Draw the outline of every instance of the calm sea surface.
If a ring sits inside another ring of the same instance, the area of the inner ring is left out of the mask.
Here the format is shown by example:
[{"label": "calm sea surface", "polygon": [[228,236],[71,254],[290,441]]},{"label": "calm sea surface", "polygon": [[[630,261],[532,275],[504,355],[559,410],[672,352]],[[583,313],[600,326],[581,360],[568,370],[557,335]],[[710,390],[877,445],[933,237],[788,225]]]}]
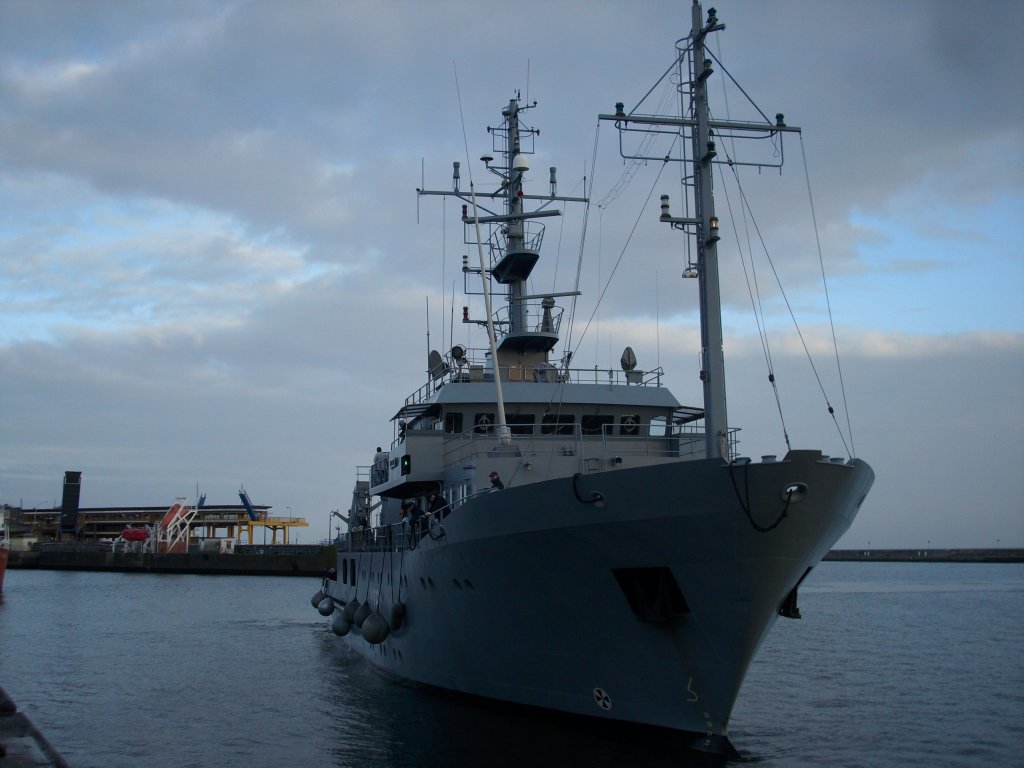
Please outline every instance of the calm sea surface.
[{"label": "calm sea surface", "polygon": [[[381,677],[347,650],[309,603],[318,579],[155,575],[15,570],[8,572],[0,612],[0,683],[73,766],[245,766],[381,766],[668,766],[682,761],[635,735],[599,732],[557,719],[402,686]],[[1024,565],[822,563],[800,590],[801,621],[779,620],[752,667],[733,716],[730,738],[745,757],[763,768],[806,766],[1024,766]]]}]

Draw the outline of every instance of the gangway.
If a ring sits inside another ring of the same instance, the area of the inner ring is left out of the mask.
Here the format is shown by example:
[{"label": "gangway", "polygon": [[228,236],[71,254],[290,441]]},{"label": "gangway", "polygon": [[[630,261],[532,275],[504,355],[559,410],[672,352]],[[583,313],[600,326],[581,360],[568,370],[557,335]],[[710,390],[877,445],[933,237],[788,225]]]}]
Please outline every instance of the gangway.
[{"label": "gangway", "polygon": [[190,506],[183,503],[185,497],[179,497],[164,516],[157,528],[157,551],[183,553],[188,551],[189,536],[191,525],[198,513],[198,506]]},{"label": "gangway", "polygon": [[239,492],[240,499],[248,515],[250,520],[254,522],[258,520],[258,514],[243,486]]}]

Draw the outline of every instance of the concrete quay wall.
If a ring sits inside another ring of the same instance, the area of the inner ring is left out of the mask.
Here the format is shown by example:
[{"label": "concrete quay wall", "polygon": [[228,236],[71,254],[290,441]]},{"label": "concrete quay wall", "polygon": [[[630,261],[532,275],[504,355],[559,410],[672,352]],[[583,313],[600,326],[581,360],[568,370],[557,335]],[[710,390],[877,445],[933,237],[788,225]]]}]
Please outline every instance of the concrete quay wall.
[{"label": "concrete quay wall", "polygon": [[55,570],[78,570],[227,575],[260,575],[321,576],[336,564],[336,549],[330,546],[252,547],[245,551],[230,554],[212,553],[146,553],[114,552],[91,547],[53,546],[34,551],[10,553],[9,569],[32,568]]}]

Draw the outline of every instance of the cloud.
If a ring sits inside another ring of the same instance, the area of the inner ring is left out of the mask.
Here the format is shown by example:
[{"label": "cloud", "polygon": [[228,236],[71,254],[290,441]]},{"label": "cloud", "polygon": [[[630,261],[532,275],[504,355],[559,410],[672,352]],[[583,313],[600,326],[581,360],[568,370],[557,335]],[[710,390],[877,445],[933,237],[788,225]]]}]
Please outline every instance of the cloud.
[{"label": "cloud", "polygon": [[[244,481],[256,500],[316,516],[346,504],[353,466],[387,438],[390,417],[424,374],[428,297],[432,346],[441,348],[468,331],[451,317],[465,304],[481,316],[479,296],[462,297],[461,256],[473,254],[452,203],[415,195],[414,188],[448,189],[455,159],[483,190],[495,181],[475,158],[492,150],[499,110],[517,91],[540,102],[527,121],[541,130],[529,190],[547,191],[547,166],[558,166],[559,193],[593,196],[585,242],[581,245],[582,208],[567,206],[562,220],[550,220],[532,292],[580,289],[573,335],[579,365],[617,366],[623,346],[632,344],[643,368],[665,367],[665,380],[687,404],[700,397],[695,282],[680,278],[692,258],[680,234],[657,222],[661,193],[681,212],[680,170],[656,161],[625,169],[611,124],[596,125],[596,114],[638,99],[670,62],[673,41],[689,27],[689,7],[658,1],[637,10],[609,2],[525,3],[523,33],[503,36],[493,26],[499,6],[464,3],[207,2],[67,4],[43,1],[3,3],[0,15],[0,493],[34,502],[54,494],[64,468],[84,469],[88,504],[161,503],[201,485],[222,502]],[[966,24],[953,2],[734,2],[718,11],[728,30],[716,43],[716,116],[752,115],[735,89],[722,101],[727,67],[769,116],[781,112],[805,134],[787,138],[785,172],[742,170],[742,198],[726,166],[716,178],[731,417],[745,428],[745,450],[781,453],[782,430],[748,306],[760,307],[787,412],[805,404],[816,418],[786,422],[793,437],[840,454],[844,449],[802,350],[811,348],[831,403],[842,395],[829,347],[834,316],[858,449],[877,466],[880,481],[852,535],[900,544],[981,541],[999,526],[1021,539],[1016,474],[999,442],[1021,423],[1020,217],[1024,168],[1021,30],[1024,8],[995,2],[973,6],[972,18],[999,18],[998,24]],[[987,517],[974,534],[964,523],[959,498]],[[722,137],[720,156],[754,156]],[[804,330],[803,342],[791,329],[790,307]],[[829,287],[829,305],[821,292],[823,263]],[[629,183],[607,198],[626,170]],[[953,482],[951,466],[972,481]]]}]

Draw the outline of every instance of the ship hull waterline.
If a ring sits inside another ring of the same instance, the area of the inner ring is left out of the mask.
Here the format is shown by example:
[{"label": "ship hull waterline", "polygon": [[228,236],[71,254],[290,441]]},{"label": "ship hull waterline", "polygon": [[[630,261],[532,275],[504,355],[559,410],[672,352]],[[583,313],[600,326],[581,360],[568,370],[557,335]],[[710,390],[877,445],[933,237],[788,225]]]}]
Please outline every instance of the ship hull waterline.
[{"label": "ship hull waterline", "polygon": [[356,600],[388,618],[398,602],[404,605],[404,619],[381,643],[370,644],[354,624],[345,638],[351,648],[388,674],[407,681],[501,701],[596,718],[658,727],[694,736],[694,747],[715,750],[726,741],[730,715],[748,666],[787,597],[849,527],[874,478],[871,468],[859,459],[837,465],[814,451],[795,451],[779,462],[729,465],[717,459],[600,472],[512,487],[468,501],[410,549],[408,536],[400,546],[349,539],[339,550],[337,581],[326,582],[338,606]]}]

